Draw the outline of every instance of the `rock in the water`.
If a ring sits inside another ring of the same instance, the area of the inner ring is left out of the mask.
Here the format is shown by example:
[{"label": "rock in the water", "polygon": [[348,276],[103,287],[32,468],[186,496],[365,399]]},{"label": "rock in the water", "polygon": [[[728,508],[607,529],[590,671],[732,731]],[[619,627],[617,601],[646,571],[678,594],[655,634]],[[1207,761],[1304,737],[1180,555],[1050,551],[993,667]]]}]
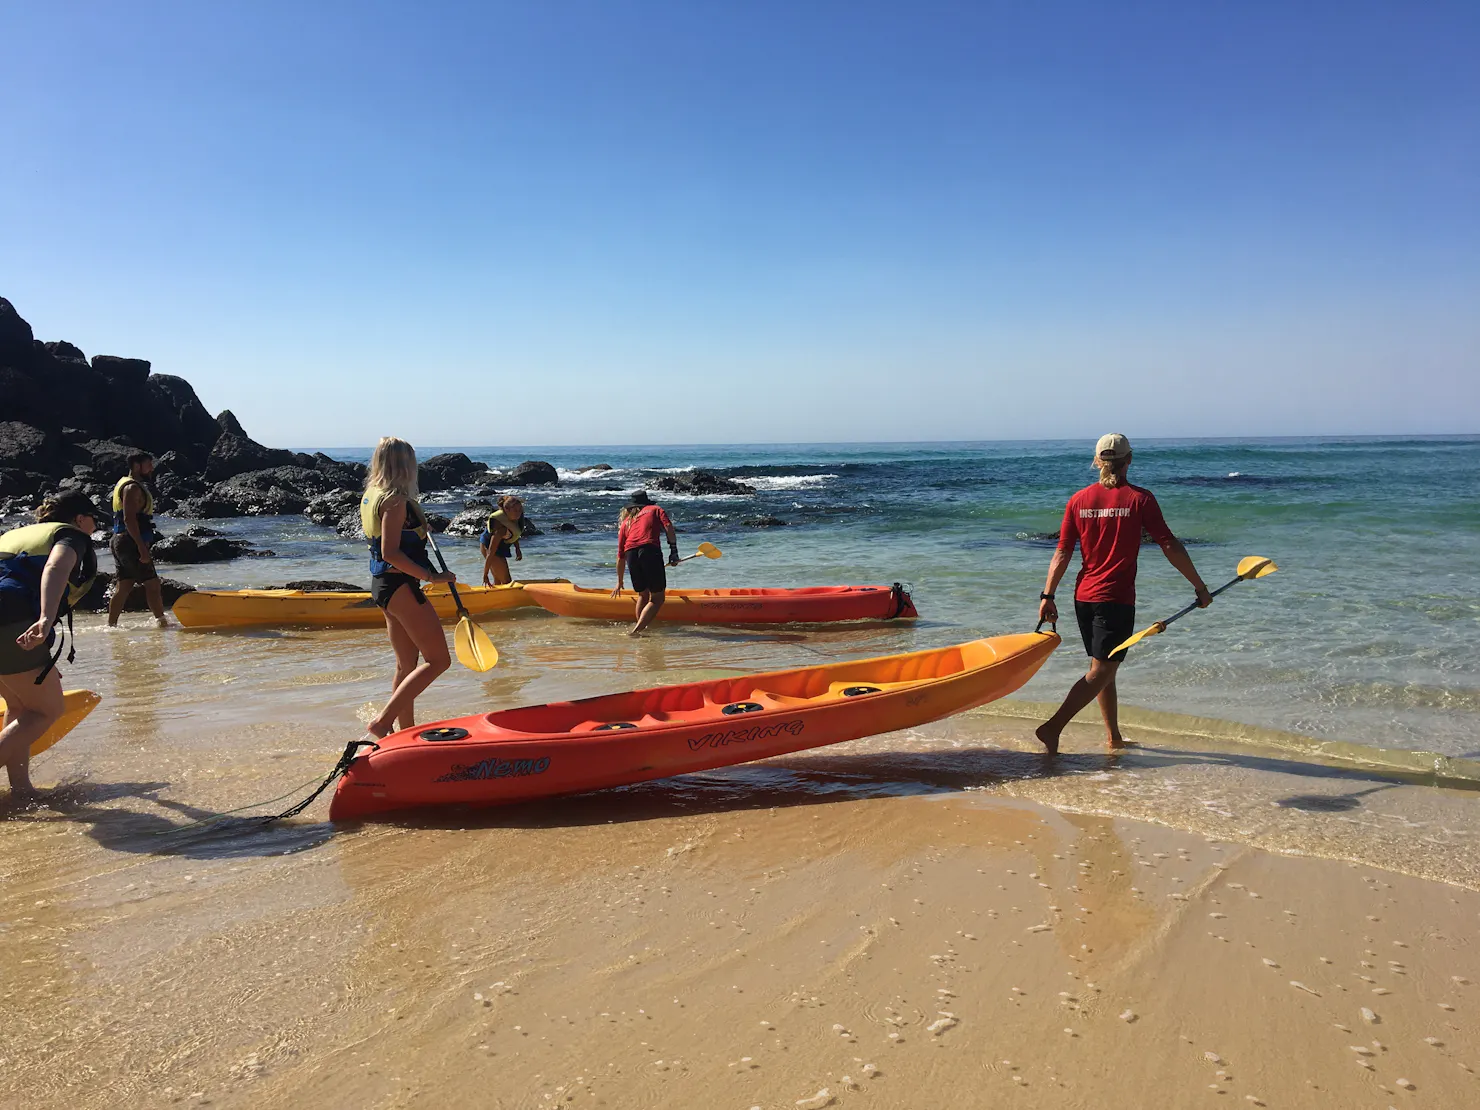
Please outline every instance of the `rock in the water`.
[{"label": "rock in the water", "polygon": [[366,586],[331,580],[296,580],[287,582],[282,588],[307,592],[353,592],[360,593],[369,592]]},{"label": "rock in the water", "polygon": [[363,488],[368,470],[364,464],[351,461],[336,460],[321,452],[315,452],[311,457],[313,467],[334,480],[344,489],[352,489],[359,493]]},{"label": "rock in the water", "polygon": [[501,484],[511,486],[555,485],[559,483],[558,473],[553,465],[547,462],[529,459],[503,475]]},{"label": "rock in the water", "polygon": [[562,522],[554,526],[554,531],[566,533],[577,533],[581,531],[573,522]]},{"label": "rock in the water", "polygon": [[252,545],[247,542],[227,537],[212,529],[191,525],[183,532],[161,538],[152,546],[154,560],[161,563],[192,564],[221,561],[238,558],[253,552]]},{"label": "rock in the water", "polygon": [[714,495],[749,495],[755,493],[755,488],[747,484],[718,475],[711,471],[702,469],[695,469],[677,474],[663,475],[649,481],[648,485],[652,488],[665,491],[707,496]]},{"label": "rock in the water", "polygon": [[206,461],[206,477],[209,481],[220,482],[240,474],[293,464],[295,460],[292,451],[268,448],[247,438],[224,432],[216,441]]},{"label": "rock in the water", "polygon": [[614,468],[609,464],[603,463],[584,467],[577,468],[575,472],[584,474],[586,473],[603,472],[612,470]]},{"label": "rock in the water", "polygon": [[166,474],[174,475],[183,478],[193,478],[202,474],[202,468],[195,459],[173,450],[169,450],[155,458],[155,469],[156,481]]},{"label": "rock in the water", "polygon": [[344,538],[351,539],[364,540],[364,535],[361,524],[360,512],[357,506],[354,510],[347,512],[336,521],[334,525],[336,534]]},{"label": "rock in the water", "polygon": [[788,522],[773,516],[767,515],[765,516],[747,518],[742,520],[743,525],[751,527],[779,527],[788,526]]},{"label": "rock in the water", "polygon": [[[487,472],[488,468],[484,464],[475,462],[464,453],[455,452],[440,454],[421,462],[418,482],[421,488],[426,490],[441,489],[467,484],[475,477]],[[429,486],[424,480],[429,471],[434,476],[438,484]]]},{"label": "rock in the water", "polygon": [[327,527],[333,527],[348,514],[353,513],[358,521],[358,510],[361,500],[361,494],[351,490],[335,490],[328,493],[318,495],[311,499],[302,514],[316,524]]},{"label": "rock in the water", "polygon": [[453,517],[445,530],[447,535],[458,536],[477,536],[481,534],[492,508],[485,503],[463,510]]},{"label": "rock in the water", "polygon": [[[108,572],[99,572],[92,588],[75,607],[82,611],[98,612],[106,610],[115,576]],[[160,578],[164,608],[169,609],[179,597],[195,590],[194,586],[176,580]],[[124,607],[126,612],[146,611],[148,607],[145,589],[136,585]]]},{"label": "rock in the water", "polygon": [[75,446],[72,450],[72,455],[75,459],[80,456],[98,475],[111,477],[115,482],[125,474],[129,472],[128,457],[137,451],[136,447],[114,440],[89,440]]},{"label": "rock in the water", "polygon": [[425,514],[428,528],[432,533],[439,534],[446,532],[451,522],[451,518],[439,513],[429,512]]}]

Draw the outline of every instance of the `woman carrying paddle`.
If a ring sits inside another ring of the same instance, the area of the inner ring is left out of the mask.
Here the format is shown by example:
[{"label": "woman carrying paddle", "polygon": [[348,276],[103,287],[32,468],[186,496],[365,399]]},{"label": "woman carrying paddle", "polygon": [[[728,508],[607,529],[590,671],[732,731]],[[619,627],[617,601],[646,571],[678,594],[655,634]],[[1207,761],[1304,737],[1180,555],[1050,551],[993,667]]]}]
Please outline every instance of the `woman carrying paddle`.
[{"label": "woman carrying paddle", "polygon": [[91,588],[97,568],[91,537],[97,526],[97,510],[83,493],[69,493],[45,500],[37,512],[37,523],[0,534],[0,691],[7,708],[5,728],[0,729],[0,763],[7,769],[12,797],[22,799],[36,795],[29,777],[30,748],[62,716],[64,705],[60,675],[55,666],[62,650],[50,651],[55,640],[54,626]]},{"label": "woman carrying paddle", "polygon": [[1040,596],[1039,623],[1058,621],[1054,592],[1068,566],[1077,542],[1083,557],[1075,588],[1075,611],[1090,664],[1089,672],[1075,683],[1054,715],[1035,731],[1050,755],[1057,753],[1061,733],[1076,713],[1098,697],[1109,749],[1127,746],[1119,730],[1116,673],[1127,652],[1111,652],[1134,632],[1136,563],[1144,530],[1159,545],[1169,562],[1195,587],[1198,606],[1205,608],[1213,599],[1181,542],[1169,530],[1151,491],[1129,484],[1125,476],[1132,459],[1131,445],[1123,434],[1108,434],[1098,440],[1093,465],[1100,471],[1099,481],[1072,495],[1066,507],[1056,552],[1050,564],[1045,588]]},{"label": "woman carrying paddle", "polygon": [[371,596],[383,611],[396,662],[392,698],[366,728],[377,739],[390,733],[394,723],[405,729],[414,724],[414,699],[451,665],[447,643],[438,615],[423,594],[421,582],[455,582],[455,574],[434,570],[427,554],[428,524],[418,501],[418,463],[413,447],[403,440],[388,436],[379,441],[372,456],[361,506],[361,524],[370,549]]},{"label": "woman carrying paddle", "polygon": [[635,594],[635,626],[627,633],[634,636],[643,632],[655,618],[664,603],[666,592],[666,571],[660,545],[662,536],[666,533],[669,550],[668,565],[678,565],[676,532],[665,511],[651,501],[643,489],[631,494],[630,502],[619,513],[617,584],[611,596],[618,597],[623,589],[624,575],[629,569]]},{"label": "woman carrying paddle", "polygon": [[507,560],[512,551],[515,561],[522,561],[520,542],[524,512],[522,500],[513,494],[498,498],[498,507],[488,518],[484,531],[480,536],[480,549],[484,557],[483,582],[484,586],[509,584],[512,580]]}]

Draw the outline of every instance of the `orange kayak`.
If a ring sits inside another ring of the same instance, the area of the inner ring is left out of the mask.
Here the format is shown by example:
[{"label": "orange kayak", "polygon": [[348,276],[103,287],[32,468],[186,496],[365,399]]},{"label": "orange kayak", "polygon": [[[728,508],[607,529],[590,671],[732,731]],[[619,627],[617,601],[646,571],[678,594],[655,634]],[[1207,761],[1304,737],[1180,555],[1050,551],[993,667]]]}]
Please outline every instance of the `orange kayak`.
[{"label": "orange kayak", "polygon": [[[909,593],[898,584],[891,586],[841,586],[788,589],[669,589],[657,621],[679,623],[775,623],[828,622],[861,619],[912,618],[918,616]],[[544,608],[561,616],[631,622],[634,618],[634,593],[627,589],[614,599],[610,590],[584,588],[568,583],[526,583],[525,594]]]},{"label": "orange kayak", "polygon": [[939,649],[552,703],[420,725],[392,734],[352,762],[338,784],[330,809],[331,820],[357,819],[395,810],[447,804],[496,805],[629,784],[755,760],[919,725],[976,707],[1017,690],[1032,677],[1061,641],[1056,634],[1035,632],[990,638]]},{"label": "orange kayak", "polygon": [[[33,758],[46,751],[81,723],[101,700],[101,696],[90,690],[70,690],[63,693],[63,712],[58,721],[31,745],[29,754]],[[4,727],[7,709],[5,700],[0,697],[0,727]]]}]

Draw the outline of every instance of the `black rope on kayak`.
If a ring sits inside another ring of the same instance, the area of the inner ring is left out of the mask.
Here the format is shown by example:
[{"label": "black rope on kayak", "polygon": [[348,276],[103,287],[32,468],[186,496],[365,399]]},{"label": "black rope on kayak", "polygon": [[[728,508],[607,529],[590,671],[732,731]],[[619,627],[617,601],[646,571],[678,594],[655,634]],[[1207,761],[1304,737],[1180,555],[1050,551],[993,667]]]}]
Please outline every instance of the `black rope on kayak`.
[{"label": "black rope on kayak", "polygon": [[278,814],[264,817],[260,819],[264,825],[276,821],[293,817],[305,810],[320,794],[345,773],[359,756],[359,748],[368,747],[373,750],[379,750],[379,743],[362,738],[349,742],[332,770],[313,792],[290,808]]},{"label": "black rope on kayak", "polygon": [[895,582],[891,589],[891,594],[894,604],[894,611],[890,614],[888,619],[894,619],[900,617],[905,611],[906,607],[911,601],[910,591],[903,583]]}]

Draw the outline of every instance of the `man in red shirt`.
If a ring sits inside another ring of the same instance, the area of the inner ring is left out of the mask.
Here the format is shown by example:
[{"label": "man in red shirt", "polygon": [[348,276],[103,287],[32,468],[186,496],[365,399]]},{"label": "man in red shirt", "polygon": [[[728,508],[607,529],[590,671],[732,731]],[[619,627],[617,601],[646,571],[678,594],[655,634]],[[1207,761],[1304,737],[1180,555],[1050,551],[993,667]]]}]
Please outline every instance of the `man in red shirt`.
[{"label": "man in red shirt", "polygon": [[666,534],[669,550],[668,565],[678,564],[676,531],[664,509],[652,502],[644,490],[637,490],[619,515],[617,585],[611,594],[614,598],[621,594],[625,574],[630,571],[635,600],[635,624],[628,635],[638,635],[648,627],[663,605],[666,597],[666,572],[660,546],[661,541]]},{"label": "man in red shirt", "polygon": [[1125,476],[1132,459],[1131,446],[1124,435],[1110,434],[1099,438],[1093,463],[1100,471],[1099,481],[1072,495],[1066,507],[1058,544],[1040,600],[1039,621],[1058,621],[1054,594],[1078,543],[1083,562],[1075,583],[1075,611],[1090,664],[1089,672],[1075,683],[1054,716],[1035,731],[1049,754],[1057,754],[1061,732],[1077,713],[1097,697],[1106,727],[1108,745],[1112,750],[1127,746],[1119,730],[1116,672],[1127,652],[1110,652],[1133,633],[1135,621],[1135,580],[1143,530],[1159,545],[1169,562],[1194,586],[1199,607],[1207,607],[1213,599],[1181,542],[1169,530],[1151,491],[1129,484]]}]

